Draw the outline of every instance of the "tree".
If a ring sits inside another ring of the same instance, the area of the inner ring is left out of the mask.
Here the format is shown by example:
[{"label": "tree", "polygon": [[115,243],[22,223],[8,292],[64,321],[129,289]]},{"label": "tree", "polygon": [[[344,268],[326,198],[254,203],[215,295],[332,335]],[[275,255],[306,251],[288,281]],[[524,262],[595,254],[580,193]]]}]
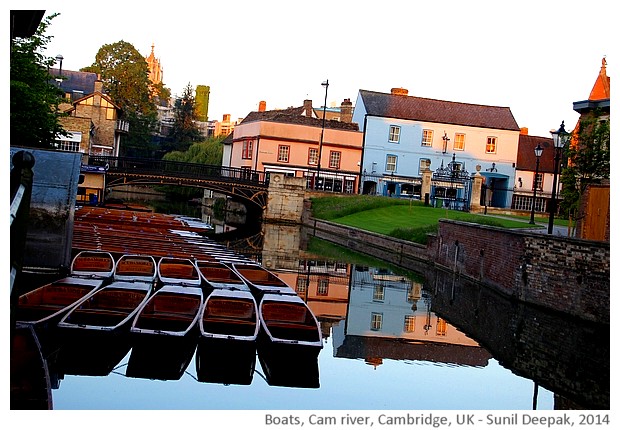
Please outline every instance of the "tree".
[{"label": "tree", "polygon": [[166,146],[167,150],[185,151],[189,148],[191,144],[200,140],[202,135],[195,122],[195,102],[194,91],[191,85],[188,83],[183,92],[182,98],[177,101],[175,108],[175,121],[168,139],[168,143]]},{"label": "tree", "polygon": [[149,89],[150,81],[148,77],[148,64],[142,56],[131,44],[122,40],[116,43],[103,45],[96,54],[95,61],[91,66],[81,69],[81,71],[92,72],[100,74],[104,87],[111,98],[122,109],[123,117],[129,124],[129,135],[123,139],[121,146],[121,155],[132,156],[150,156],[154,150],[151,136],[157,124],[157,110],[153,95]]},{"label": "tree", "polygon": [[589,184],[598,184],[610,178],[610,119],[602,116],[601,112],[594,112],[581,118],[577,128],[573,133],[570,143],[566,145],[564,153],[566,167],[562,171],[562,193],[561,215],[565,217],[578,215],[581,196]]},{"label": "tree", "polygon": [[62,91],[55,85],[48,69],[55,64],[56,58],[44,56],[45,48],[53,36],[44,35],[52,20],[60,14],[52,14],[42,20],[35,34],[31,37],[12,39],[10,62],[10,145],[50,149],[58,136],[68,136],[59,121],[58,106],[61,101]]}]

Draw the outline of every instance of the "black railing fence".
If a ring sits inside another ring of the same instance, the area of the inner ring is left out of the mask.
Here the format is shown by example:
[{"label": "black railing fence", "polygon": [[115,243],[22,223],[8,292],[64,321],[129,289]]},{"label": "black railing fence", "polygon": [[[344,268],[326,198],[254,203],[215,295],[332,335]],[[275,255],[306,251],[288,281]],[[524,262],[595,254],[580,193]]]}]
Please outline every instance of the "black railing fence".
[{"label": "black railing fence", "polygon": [[160,175],[207,180],[216,180],[240,184],[264,187],[268,187],[268,179],[266,173],[243,168],[235,168],[222,166],[153,159],[135,158],[129,157],[91,156],[89,158],[89,165],[105,166],[108,173],[131,174]]}]

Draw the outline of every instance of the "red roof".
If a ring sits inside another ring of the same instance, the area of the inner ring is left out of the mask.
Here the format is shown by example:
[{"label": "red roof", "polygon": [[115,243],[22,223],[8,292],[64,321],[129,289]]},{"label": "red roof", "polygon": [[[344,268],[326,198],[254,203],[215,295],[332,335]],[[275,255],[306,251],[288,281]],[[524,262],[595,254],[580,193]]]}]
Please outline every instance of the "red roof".
[{"label": "red roof", "polygon": [[535,149],[539,143],[543,149],[540,159],[539,172],[549,173],[553,173],[554,169],[554,157],[555,151],[552,138],[525,135],[521,134],[519,137],[518,151],[517,155],[516,170],[535,171],[536,167],[536,158],[534,149]]},{"label": "red roof", "polygon": [[402,95],[389,94],[364,90],[360,90],[360,95],[368,115],[390,118],[477,127],[495,129],[520,131],[520,129],[511,112],[510,108],[453,102]]}]

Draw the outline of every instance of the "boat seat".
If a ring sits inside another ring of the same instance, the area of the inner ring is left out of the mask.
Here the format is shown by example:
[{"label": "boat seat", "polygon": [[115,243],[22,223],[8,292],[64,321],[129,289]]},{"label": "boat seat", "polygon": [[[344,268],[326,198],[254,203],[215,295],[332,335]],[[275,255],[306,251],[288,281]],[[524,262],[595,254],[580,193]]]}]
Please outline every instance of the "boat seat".
[{"label": "boat seat", "polygon": [[160,274],[164,277],[178,278],[182,278],[186,279],[198,276],[194,267],[188,265],[171,263],[169,264],[167,263],[160,266]]},{"label": "boat seat", "polygon": [[262,306],[262,314],[265,321],[275,321],[293,323],[305,323],[307,316],[307,309],[303,306],[285,303],[264,303]]},{"label": "boat seat", "polygon": [[154,263],[148,260],[142,259],[124,258],[126,259],[120,259],[117,265],[116,270],[116,274],[124,276],[139,276],[150,275],[154,274],[155,270]]},{"label": "boat seat", "polygon": [[97,272],[102,271],[110,271],[112,268],[112,261],[110,258],[93,256],[83,257],[78,258],[74,261],[73,268],[74,271],[93,271]]}]

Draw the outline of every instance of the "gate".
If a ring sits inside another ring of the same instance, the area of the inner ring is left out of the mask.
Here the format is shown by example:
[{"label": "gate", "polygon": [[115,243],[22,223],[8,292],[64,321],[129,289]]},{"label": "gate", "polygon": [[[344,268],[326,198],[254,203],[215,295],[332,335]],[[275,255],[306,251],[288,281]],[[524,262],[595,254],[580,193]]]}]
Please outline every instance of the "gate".
[{"label": "gate", "polygon": [[440,167],[433,173],[431,181],[431,202],[434,207],[442,207],[465,211],[469,211],[470,205],[471,181],[471,176],[467,170],[465,170],[464,165],[455,161],[455,154],[453,154],[452,160],[445,168],[443,161]]}]

